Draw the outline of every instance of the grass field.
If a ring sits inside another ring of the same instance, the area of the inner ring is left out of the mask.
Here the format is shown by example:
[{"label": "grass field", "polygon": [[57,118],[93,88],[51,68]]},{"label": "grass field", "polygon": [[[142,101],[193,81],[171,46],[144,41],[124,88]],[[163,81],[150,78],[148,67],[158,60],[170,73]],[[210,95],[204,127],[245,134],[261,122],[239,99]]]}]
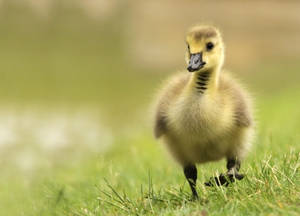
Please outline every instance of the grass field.
[{"label": "grass field", "polygon": [[[104,153],[89,153],[82,151],[81,157],[65,154],[64,158],[55,162],[50,166],[40,166],[33,172],[22,172],[10,166],[2,166],[1,191],[1,209],[6,209],[6,215],[147,215],[299,215],[300,195],[300,153],[299,134],[300,122],[299,101],[294,99],[300,97],[299,93],[286,92],[267,99],[261,98],[258,102],[259,131],[252,150],[242,166],[242,171],[247,177],[243,180],[227,187],[206,188],[203,184],[204,180],[225,170],[225,160],[218,163],[202,165],[198,167],[198,190],[201,197],[199,201],[190,202],[190,191],[180,167],[176,165],[166,153],[163,147],[152,138],[151,129],[147,127],[135,129],[133,134],[121,134],[115,139],[112,147]],[[51,160],[55,160],[52,156]]]},{"label": "grass field", "polygon": [[225,171],[225,161],[198,166],[198,180],[197,189],[201,199],[191,202],[191,193],[182,170],[168,154],[162,144],[153,139],[150,117],[148,110],[152,101],[152,96],[161,82],[173,71],[184,65],[184,61],[167,67],[142,68],[140,64],[128,63],[129,45],[122,39],[126,37],[126,13],[120,12],[117,16],[102,22],[88,19],[77,10],[66,13],[58,7],[52,19],[39,19],[27,10],[13,8],[8,4],[0,15],[0,56],[2,60],[0,66],[0,215],[75,215],[190,215],[194,216],[223,215],[300,215],[300,104],[299,77],[300,65],[298,56],[282,55],[282,58],[270,58],[265,61],[258,60],[246,67],[238,65],[232,71],[247,84],[255,99],[256,108],[257,134],[252,148],[240,171],[247,175],[243,180],[226,187],[205,187],[203,183],[211,177]]}]

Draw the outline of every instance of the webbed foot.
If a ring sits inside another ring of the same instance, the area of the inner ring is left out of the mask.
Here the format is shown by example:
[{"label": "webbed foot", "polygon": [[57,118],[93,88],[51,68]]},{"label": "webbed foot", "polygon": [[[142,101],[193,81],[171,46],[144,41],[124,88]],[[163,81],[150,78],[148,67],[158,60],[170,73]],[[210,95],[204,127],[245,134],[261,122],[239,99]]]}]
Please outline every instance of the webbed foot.
[{"label": "webbed foot", "polygon": [[218,177],[213,177],[207,182],[205,182],[205,185],[211,187],[217,185],[215,186],[220,186],[225,185],[226,187],[231,183],[235,182],[235,179],[240,180],[241,180],[245,177],[243,176],[245,175],[237,173],[235,174],[222,174]]}]

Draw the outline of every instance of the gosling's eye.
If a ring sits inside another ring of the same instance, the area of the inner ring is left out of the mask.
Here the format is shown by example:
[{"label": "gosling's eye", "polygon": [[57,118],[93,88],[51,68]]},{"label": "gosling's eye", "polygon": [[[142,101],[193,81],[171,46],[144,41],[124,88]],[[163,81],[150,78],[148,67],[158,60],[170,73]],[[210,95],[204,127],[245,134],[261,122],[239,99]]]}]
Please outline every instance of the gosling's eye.
[{"label": "gosling's eye", "polygon": [[209,51],[213,49],[214,48],[214,44],[212,42],[208,42],[206,45],[207,52],[208,51]]},{"label": "gosling's eye", "polygon": [[188,44],[187,46],[188,50],[190,50],[190,46]]}]

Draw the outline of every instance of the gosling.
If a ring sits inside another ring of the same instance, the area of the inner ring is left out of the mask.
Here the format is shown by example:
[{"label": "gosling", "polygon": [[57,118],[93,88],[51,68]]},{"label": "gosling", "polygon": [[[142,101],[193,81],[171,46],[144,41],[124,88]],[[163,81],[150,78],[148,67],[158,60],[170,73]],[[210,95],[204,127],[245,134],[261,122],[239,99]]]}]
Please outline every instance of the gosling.
[{"label": "gosling", "polygon": [[194,26],[188,32],[186,37],[187,49],[186,54],[187,70],[173,77],[166,85],[161,92],[157,105],[155,115],[154,133],[156,138],[161,138],[175,158],[183,168],[184,174],[190,186],[194,198],[199,198],[196,190],[197,170],[195,164],[216,161],[227,158],[227,172],[206,182],[206,186],[221,185],[227,185],[236,179],[240,180],[245,176],[239,173],[241,162],[250,146],[254,129],[251,100],[245,90],[228,74],[223,70],[224,54],[224,44],[220,33],[218,29],[212,26]]}]

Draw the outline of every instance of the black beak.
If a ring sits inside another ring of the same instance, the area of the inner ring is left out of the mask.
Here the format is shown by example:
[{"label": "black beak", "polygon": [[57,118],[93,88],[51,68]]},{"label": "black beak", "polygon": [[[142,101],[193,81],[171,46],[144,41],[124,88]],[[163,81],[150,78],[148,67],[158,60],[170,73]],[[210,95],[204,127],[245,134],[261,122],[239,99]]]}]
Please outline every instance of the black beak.
[{"label": "black beak", "polygon": [[199,69],[203,68],[203,66],[207,63],[203,61],[202,56],[202,52],[199,53],[191,54],[190,61],[188,66],[187,69],[189,72],[193,72],[199,70]]}]

